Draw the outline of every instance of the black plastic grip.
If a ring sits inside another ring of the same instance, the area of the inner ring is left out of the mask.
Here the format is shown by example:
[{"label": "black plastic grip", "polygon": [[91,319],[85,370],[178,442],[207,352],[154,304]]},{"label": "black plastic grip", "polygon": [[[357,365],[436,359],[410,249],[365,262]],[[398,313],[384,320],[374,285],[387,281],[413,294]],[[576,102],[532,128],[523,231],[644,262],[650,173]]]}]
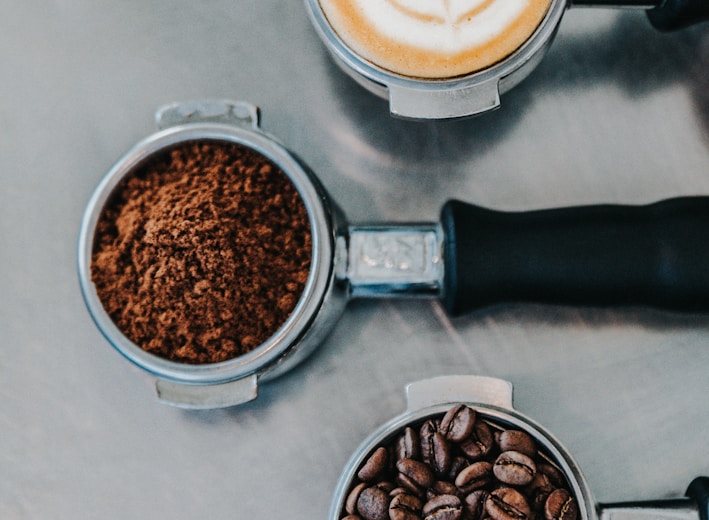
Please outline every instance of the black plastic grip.
[{"label": "black plastic grip", "polygon": [[709,20],[709,0],[661,0],[656,7],[647,11],[648,17],[652,25],[659,30],[664,31],[671,31],[681,29],[697,23]]},{"label": "black plastic grip", "polygon": [[444,274],[443,300],[448,313],[455,315],[480,307],[505,302],[532,302],[583,305],[643,305],[678,310],[709,310],[709,197],[687,197],[668,200],[644,206],[599,205],[521,212],[505,212],[492,210],[454,200],[446,203],[442,209],[441,222],[444,232]]},{"label": "black plastic grip", "polygon": [[686,495],[691,498],[697,503],[699,516],[699,520],[709,520],[709,477],[703,476],[695,478],[690,484],[686,492]]}]

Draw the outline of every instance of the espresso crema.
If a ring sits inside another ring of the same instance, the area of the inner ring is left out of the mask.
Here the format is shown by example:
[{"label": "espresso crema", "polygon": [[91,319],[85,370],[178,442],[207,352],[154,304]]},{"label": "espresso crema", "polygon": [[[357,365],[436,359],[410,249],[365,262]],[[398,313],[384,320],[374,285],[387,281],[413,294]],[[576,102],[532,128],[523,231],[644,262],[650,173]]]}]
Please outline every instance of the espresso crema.
[{"label": "espresso crema", "polygon": [[333,29],[348,47],[363,58],[384,69],[406,76],[433,79],[441,79],[465,75],[488,68],[513,53],[530,38],[542,21],[552,0],[318,0],[323,12]]}]

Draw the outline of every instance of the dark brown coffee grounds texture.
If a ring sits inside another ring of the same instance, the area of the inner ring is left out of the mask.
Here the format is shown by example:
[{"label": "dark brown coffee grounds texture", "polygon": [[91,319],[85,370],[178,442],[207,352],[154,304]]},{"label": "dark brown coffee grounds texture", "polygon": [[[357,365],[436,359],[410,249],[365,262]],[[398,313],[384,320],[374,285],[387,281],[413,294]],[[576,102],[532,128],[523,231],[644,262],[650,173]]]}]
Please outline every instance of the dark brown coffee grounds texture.
[{"label": "dark brown coffee grounds texture", "polygon": [[259,153],[238,144],[215,140],[194,140],[158,153],[126,177],[114,192],[103,210],[96,228],[90,273],[99,297],[106,311],[124,335],[147,352],[181,363],[200,364],[221,362],[248,353],[266,341],[289,317],[303,292],[309,273],[312,252],[311,233],[306,208],[293,184],[277,165]]}]

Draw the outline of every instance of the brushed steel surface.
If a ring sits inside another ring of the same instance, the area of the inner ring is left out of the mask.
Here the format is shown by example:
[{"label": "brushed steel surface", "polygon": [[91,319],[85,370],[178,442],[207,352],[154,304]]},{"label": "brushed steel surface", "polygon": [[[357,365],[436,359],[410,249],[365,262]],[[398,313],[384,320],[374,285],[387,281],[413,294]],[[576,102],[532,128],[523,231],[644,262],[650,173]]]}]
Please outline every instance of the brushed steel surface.
[{"label": "brushed steel surface", "polygon": [[654,32],[641,11],[569,10],[547,55],[527,80],[505,95],[502,109],[474,120],[418,123],[391,119],[385,102],[360,87],[335,66],[312,28],[301,1],[230,2],[57,0],[51,2],[0,0],[0,404],[0,519],[325,518],[336,480],[351,453],[373,429],[405,410],[402,388],[411,381],[439,375],[469,373],[502,377],[514,383],[516,408],[553,432],[577,460],[599,503],[680,496],[694,476],[709,473],[709,377],[709,317],[647,310],[505,305],[450,320],[436,301],[354,301],[322,346],[302,366],[261,388],[258,400],[236,409],[184,411],[158,403],[149,377],[113,351],[93,324],[83,303],[76,273],[77,237],[82,213],[96,184],[123,153],[153,130],[154,109],[172,101],[212,97],[247,100],[262,108],[262,126],[308,163],[351,221],[435,221],[445,199],[452,197],[499,209],[519,210],[590,203],[642,203],[679,195],[709,194],[709,27],[706,23],[672,35]]}]

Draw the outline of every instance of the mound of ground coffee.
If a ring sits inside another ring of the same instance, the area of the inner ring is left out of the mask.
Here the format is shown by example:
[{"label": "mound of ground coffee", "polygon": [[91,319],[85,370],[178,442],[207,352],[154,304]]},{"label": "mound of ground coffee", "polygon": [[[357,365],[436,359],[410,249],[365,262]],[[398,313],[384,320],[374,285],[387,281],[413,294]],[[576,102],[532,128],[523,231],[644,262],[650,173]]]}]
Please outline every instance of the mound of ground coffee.
[{"label": "mound of ground coffee", "polygon": [[125,336],[148,352],[178,362],[196,364],[221,362],[247,353],[265,342],[286,320],[298,302],[308,277],[312,252],[311,233],[306,209],[296,189],[279,167],[261,154],[238,144],[214,140],[198,140],[177,145],[152,157],[124,179],[114,192],[103,210],[96,228],[91,267],[92,280],[105,310]]}]

